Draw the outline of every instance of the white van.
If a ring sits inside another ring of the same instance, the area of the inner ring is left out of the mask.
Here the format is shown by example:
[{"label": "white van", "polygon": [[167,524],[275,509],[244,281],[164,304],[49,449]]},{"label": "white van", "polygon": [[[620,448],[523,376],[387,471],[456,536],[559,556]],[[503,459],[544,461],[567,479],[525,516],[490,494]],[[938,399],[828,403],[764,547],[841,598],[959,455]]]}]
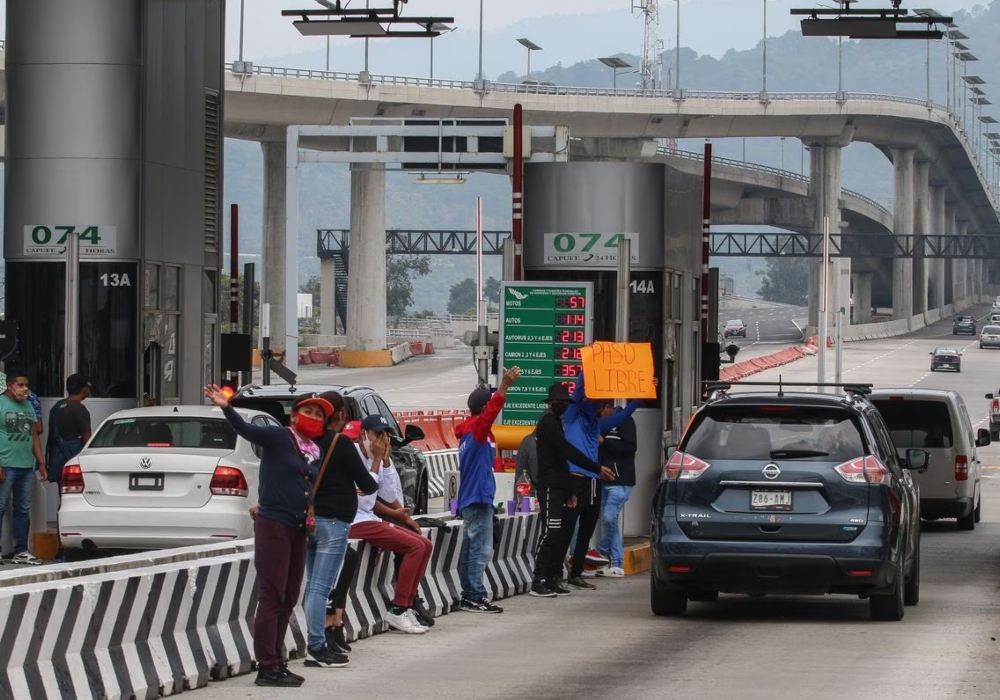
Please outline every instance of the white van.
[{"label": "white van", "polygon": [[868,396],[885,420],[897,451],[902,455],[909,448],[923,448],[931,455],[927,469],[918,473],[916,478],[920,491],[921,517],[925,519],[957,518],[959,530],[973,530],[981,518],[981,465],[977,449],[991,443],[989,430],[974,431],[967,409],[960,395],[956,391],[924,389],[876,389]]}]

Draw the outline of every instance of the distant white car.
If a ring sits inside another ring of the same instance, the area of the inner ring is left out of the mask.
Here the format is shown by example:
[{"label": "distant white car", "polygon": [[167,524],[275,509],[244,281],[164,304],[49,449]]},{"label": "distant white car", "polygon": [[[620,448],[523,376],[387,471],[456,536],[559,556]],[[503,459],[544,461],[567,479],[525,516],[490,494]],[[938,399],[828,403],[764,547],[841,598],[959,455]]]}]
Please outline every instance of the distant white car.
[{"label": "distant white car", "polygon": [[[211,406],[164,406],[124,410],[111,415],[100,425],[82,452],[65,466],[60,484],[59,533],[63,548],[147,550],[213,543],[252,536],[253,530],[249,509],[258,499],[259,448],[237,436],[219,409]],[[260,410],[236,409],[251,424],[280,425],[274,418]]]}]

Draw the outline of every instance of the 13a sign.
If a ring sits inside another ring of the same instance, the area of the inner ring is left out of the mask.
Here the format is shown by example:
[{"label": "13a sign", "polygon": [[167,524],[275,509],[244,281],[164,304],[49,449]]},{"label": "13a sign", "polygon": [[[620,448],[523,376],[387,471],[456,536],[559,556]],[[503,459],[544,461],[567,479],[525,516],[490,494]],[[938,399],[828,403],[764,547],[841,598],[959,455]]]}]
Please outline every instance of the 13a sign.
[{"label": "13a sign", "polygon": [[70,234],[75,233],[79,235],[80,255],[87,257],[108,257],[117,255],[117,227],[109,225],[25,225],[24,230],[24,254],[28,256],[62,258],[66,255],[67,241]]},{"label": "13a sign", "polygon": [[630,241],[630,254],[631,262],[637,264],[639,260],[638,233],[592,232],[543,233],[544,265],[551,266],[612,267],[617,265],[619,240],[625,239]]}]

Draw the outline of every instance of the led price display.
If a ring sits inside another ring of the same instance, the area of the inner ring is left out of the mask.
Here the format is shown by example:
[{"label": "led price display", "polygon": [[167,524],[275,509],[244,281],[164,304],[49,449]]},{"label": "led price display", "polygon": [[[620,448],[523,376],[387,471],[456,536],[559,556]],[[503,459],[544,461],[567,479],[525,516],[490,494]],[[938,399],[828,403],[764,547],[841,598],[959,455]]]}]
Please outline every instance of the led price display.
[{"label": "led price display", "polygon": [[592,341],[592,283],[532,282],[503,282],[501,292],[502,298],[500,334],[500,362],[502,367],[520,366],[522,370],[521,378],[508,392],[500,422],[510,425],[534,425],[545,408],[544,400],[552,383],[564,383],[572,387],[582,368],[581,348]]}]

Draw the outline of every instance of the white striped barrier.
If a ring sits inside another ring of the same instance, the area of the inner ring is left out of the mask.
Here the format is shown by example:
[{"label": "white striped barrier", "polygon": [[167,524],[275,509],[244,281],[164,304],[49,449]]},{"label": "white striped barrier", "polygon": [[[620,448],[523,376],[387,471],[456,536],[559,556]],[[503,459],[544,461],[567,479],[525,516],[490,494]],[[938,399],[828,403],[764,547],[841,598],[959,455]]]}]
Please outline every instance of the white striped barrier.
[{"label": "white striped barrier", "polygon": [[437,498],[444,495],[446,487],[445,474],[450,471],[459,471],[458,449],[448,449],[425,452],[426,466],[428,478],[428,498]]},{"label": "white striped barrier", "polygon": [[[65,579],[0,587],[0,698],[42,700],[155,698],[178,693],[253,670],[252,625],[256,607],[257,583],[252,541],[243,541],[243,552],[192,561],[178,561],[150,567],[108,571],[79,578],[69,571]],[[387,630],[385,617],[394,586],[395,565],[393,557],[360,542],[352,542],[360,558],[345,613],[345,631],[352,642]],[[500,518],[499,543],[488,566],[485,583],[494,600],[525,592],[531,584],[534,551],[540,528],[537,513]],[[434,544],[434,552],[419,591],[432,617],[448,614],[458,604],[461,593],[457,569],[462,537],[462,521],[424,531]],[[295,608],[284,643],[293,656],[305,653],[305,621],[301,605]]]}]

